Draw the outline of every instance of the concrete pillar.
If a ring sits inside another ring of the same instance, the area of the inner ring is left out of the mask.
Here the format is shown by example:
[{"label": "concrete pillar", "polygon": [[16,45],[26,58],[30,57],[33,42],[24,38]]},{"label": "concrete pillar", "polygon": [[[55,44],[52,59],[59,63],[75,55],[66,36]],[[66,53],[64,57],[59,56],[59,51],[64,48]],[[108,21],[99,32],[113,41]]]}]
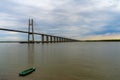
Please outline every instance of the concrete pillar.
[{"label": "concrete pillar", "polygon": [[63,38],[63,42],[65,42],[65,38]]},{"label": "concrete pillar", "polygon": [[68,39],[66,39],[66,42],[68,42]]},{"label": "concrete pillar", "polygon": [[60,36],[60,42],[62,42],[62,38]]},{"label": "concrete pillar", "polygon": [[42,33],[41,38],[42,43],[44,43],[44,33],[43,35]]},{"label": "concrete pillar", "polygon": [[68,43],[69,42],[72,40],[68,39]]},{"label": "concrete pillar", "polygon": [[50,42],[52,43],[53,42],[52,37],[51,35],[50,37]]},{"label": "concrete pillar", "polygon": [[56,37],[54,35],[54,44],[56,41]]},{"label": "concrete pillar", "polygon": [[61,42],[61,38],[59,36],[59,42]]},{"label": "concrete pillar", "polygon": [[63,38],[61,36],[61,42],[63,42]]},{"label": "concrete pillar", "polygon": [[63,38],[61,38],[61,42],[63,42]]},{"label": "concrete pillar", "polygon": [[64,37],[64,42],[66,42],[66,39]]},{"label": "concrete pillar", "polygon": [[63,38],[63,42],[65,42],[65,38]]},{"label": "concrete pillar", "polygon": [[64,38],[64,42],[66,42],[66,38]]},{"label": "concrete pillar", "polygon": [[46,43],[50,42],[49,41],[49,36],[46,35]]},{"label": "concrete pillar", "polygon": [[58,42],[58,37],[56,37],[56,42]]},{"label": "concrete pillar", "polygon": [[57,42],[59,42],[59,37],[57,37]]},{"label": "concrete pillar", "polygon": [[60,36],[58,39],[58,42],[60,42],[61,38],[60,40]]},{"label": "concrete pillar", "polygon": [[63,38],[61,38],[61,42],[63,42]]}]

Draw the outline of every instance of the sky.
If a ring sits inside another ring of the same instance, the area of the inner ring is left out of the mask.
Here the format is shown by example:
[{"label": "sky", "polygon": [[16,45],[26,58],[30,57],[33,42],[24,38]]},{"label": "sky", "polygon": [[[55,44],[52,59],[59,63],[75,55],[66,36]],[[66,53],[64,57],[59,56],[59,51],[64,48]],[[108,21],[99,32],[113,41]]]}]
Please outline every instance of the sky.
[{"label": "sky", "polygon": [[[81,40],[90,40],[109,39],[120,39],[120,0],[2,0],[0,3],[0,28],[4,28],[22,30],[27,31],[28,27],[28,20],[29,18],[33,18],[34,20],[34,31],[36,32],[48,34],[70,38]],[[5,40],[27,40],[27,34],[17,33],[12,32],[0,31],[0,41]],[[38,35],[35,39],[39,39]]]}]

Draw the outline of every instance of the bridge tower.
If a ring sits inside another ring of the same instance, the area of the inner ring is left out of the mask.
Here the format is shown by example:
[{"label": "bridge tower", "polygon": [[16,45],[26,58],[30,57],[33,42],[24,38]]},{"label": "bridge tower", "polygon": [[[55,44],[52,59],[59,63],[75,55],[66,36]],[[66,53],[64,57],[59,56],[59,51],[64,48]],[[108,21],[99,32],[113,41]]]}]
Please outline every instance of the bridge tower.
[{"label": "bridge tower", "polygon": [[[34,30],[33,26],[34,28],[33,23],[33,19],[29,19],[28,22],[28,43],[32,43],[30,42],[34,43]],[[32,38],[31,39],[31,37],[32,37]]]}]

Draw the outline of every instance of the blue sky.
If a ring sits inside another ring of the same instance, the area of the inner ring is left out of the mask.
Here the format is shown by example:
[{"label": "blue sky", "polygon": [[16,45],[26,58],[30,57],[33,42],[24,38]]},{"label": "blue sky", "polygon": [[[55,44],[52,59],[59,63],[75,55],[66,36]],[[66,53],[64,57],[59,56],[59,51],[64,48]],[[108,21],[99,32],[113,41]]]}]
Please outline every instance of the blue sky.
[{"label": "blue sky", "polygon": [[[0,27],[3,28],[17,29],[26,31],[28,26],[27,24],[28,18],[33,18],[35,23],[35,32],[39,32],[49,34],[67,37],[76,39],[80,39],[84,40],[88,39],[92,40],[97,39],[119,39],[120,37],[120,0],[4,0],[0,2]],[[19,33],[15,33],[11,32],[0,31],[0,40],[27,40],[27,35]]]}]

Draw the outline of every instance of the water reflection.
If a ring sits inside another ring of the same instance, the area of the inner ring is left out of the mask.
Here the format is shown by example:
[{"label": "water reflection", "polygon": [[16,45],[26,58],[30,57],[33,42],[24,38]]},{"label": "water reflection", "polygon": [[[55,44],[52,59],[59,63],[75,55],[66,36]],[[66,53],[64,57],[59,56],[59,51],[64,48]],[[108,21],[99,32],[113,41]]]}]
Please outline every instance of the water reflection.
[{"label": "water reflection", "polygon": [[35,53],[34,46],[35,48],[34,44],[28,44],[28,51],[27,49],[28,53],[28,64],[29,66],[33,66],[34,64],[34,57]]},{"label": "water reflection", "polygon": [[39,53],[40,57],[39,55],[40,59],[39,57],[40,60],[38,61],[42,62],[39,64],[46,65],[44,64],[49,64],[49,62],[53,59],[54,59],[52,56],[52,54],[56,54],[54,53],[55,49],[54,51],[55,47],[53,50],[52,46],[53,48],[53,45],[47,44],[43,44],[39,47],[40,49],[39,48]]},{"label": "water reflection", "polygon": [[[90,43],[67,43],[61,44],[63,43],[47,44],[4,44],[0,45],[0,80],[119,80],[120,78],[119,71],[120,73],[120,63],[119,65],[120,57],[119,59],[120,53],[120,43],[97,43],[99,42],[94,43],[88,42]],[[32,74],[25,77],[20,77],[18,76],[18,72],[27,68],[29,68],[30,67],[36,67],[36,71]]]}]

